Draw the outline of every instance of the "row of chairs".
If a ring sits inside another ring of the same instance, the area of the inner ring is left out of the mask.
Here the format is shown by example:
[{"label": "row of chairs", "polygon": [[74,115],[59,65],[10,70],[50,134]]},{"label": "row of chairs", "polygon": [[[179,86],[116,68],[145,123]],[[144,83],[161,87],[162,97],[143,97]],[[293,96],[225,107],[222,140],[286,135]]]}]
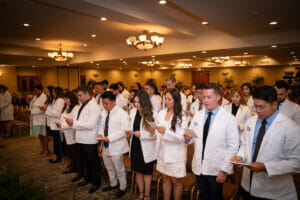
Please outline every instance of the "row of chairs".
[{"label": "row of chairs", "polygon": [[11,132],[13,136],[30,134],[29,133],[30,131],[30,114],[29,112],[25,112],[27,108],[27,107],[17,105],[13,107],[14,119],[12,122],[12,127]]}]

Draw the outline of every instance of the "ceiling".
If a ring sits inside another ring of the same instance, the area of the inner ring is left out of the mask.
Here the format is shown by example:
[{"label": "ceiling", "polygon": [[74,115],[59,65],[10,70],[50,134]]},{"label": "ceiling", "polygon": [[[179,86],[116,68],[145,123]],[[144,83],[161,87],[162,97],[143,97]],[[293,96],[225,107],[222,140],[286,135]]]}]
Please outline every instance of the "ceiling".
[{"label": "ceiling", "polygon": [[[248,66],[298,65],[300,55],[300,0],[294,0],[285,1],[279,0],[266,0],[262,1],[254,0],[233,0],[229,1],[217,0],[171,0],[165,5],[160,5],[157,0],[27,0],[0,0],[0,65],[24,67],[33,66],[40,67],[63,66],[70,66],[91,67],[107,69],[117,68],[132,69],[159,69],[225,67],[242,67],[234,63],[241,61],[247,61]],[[128,47],[125,41],[127,37],[139,35],[144,30],[151,30],[165,37],[165,42],[160,48],[143,51]],[[74,54],[74,58],[66,62],[56,62],[46,56],[49,51],[57,50],[61,42],[63,50],[70,51]],[[219,64],[210,59],[215,56],[230,56],[230,61]],[[278,25],[270,25],[270,21],[277,21]],[[152,60],[155,64],[141,64]],[[100,17],[106,17],[108,21],[101,21]],[[202,21],[207,21],[209,25],[202,25]],[[24,27],[23,23],[28,23],[30,27]],[[183,67],[179,64],[187,64],[189,67]],[[90,37],[93,33],[97,37]],[[274,44],[277,48],[271,48]]]}]

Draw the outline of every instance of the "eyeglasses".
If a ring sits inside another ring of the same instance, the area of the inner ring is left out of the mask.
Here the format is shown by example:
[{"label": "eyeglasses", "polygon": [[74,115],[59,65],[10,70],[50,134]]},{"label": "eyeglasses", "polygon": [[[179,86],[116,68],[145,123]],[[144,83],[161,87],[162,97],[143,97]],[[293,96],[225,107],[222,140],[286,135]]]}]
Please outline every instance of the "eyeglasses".
[{"label": "eyeglasses", "polygon": [[263,111],[266,107],[267,106],[259,105],[254,105],[254,110],[257,111]]}]

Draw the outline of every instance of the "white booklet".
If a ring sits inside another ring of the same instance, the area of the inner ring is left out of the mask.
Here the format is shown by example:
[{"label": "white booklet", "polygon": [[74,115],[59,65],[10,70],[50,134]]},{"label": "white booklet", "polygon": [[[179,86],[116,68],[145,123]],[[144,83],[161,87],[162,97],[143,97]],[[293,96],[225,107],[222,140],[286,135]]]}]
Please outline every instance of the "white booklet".
[{"label": "white booklet", "polygon": [[236,162],[228,161],[231,163],[236,165],[249,166],[249,163]]},{"label": "white booklet", "polygon": [[189,134],[193,136],[194,138],[198,138],[197,134],[191,129],[185,128],[184,131]]},{"label": "white booklet", "polygon": [[152,127],[150,128],[156,129],[157,126],[155,122],[153,122],[145,121]]}]

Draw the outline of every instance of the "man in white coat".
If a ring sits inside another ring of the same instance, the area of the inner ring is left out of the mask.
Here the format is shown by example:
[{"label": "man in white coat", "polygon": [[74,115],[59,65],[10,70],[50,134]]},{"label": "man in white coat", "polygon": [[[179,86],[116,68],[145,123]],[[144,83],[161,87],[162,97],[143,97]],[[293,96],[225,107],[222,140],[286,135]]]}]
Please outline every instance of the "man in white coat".
[{"label": "man in white coat", "polygon": [[280,112],[285,115],[292,120],[299,126],[300,126],[300,106],[297,104],[287,99],[289,91],[289,86],[287,82],[283,80],[279,80],[275,82],[274,87],[277,93],[277,100],[279,104],[278,107]]},{"label": "man in white coat", "polygon": [[12,97],[10,93],[9,94],[8,89],[6,86],[2,85],[0,85],[0,114],[1,126],[5,127],[5,132],[3,135],[3,137],[7,138],[8,137],[11,135],[11,131],[12,121],[14,119],[12,106],[11,103]]},{"label": "man in white coat", "polygon": [[241,182],[243,197],[244,200],[260,199],[293,200],[297,199],[297,194],[291,173],[299,172],[300,168],[300,131],[294,122],[277,110],[277,94],[275,90],[272,86],[263,86],[256,91],[253,96],[254,100],[254,105],[257,115],[250,118],[247,122],[242,138],[242,143],[237,156],[231,158],[230,161],[239,164],[243,163],[248,165],[244,168]]},{"label": "man in white coat", "polygon": [[102,95],[104,110],[101,114],[101,127],[99,133],[98,139],[102,141],[101,149],[103,157],[103,161],[108,173],[110,181],[110,185],[101,190],[105,192],[114,189],[118,188],[118,180],[120,184],[119,190],[115,197],[120,198],[125,194],[127,185],[125,168],[123,160],[123,154],[129,152],[129,147],[126,135],[125,130],[129,130],[129,116],[123,109],[116,105],[116,96],[111,91],[107,91]]},{"label": "man in white coat", "polygon": [[234,117],[222,108],[218,103],[221,97],[220,92],[220,87],[216,84],[213,83],[205,85],[203,92],[203,101],[205,109],[196,112],[191,122],[190,128],[196,133],[197,138],[186,132],[184,133],[185,143],[194,142],[194,148],[195,150],[192,163],[192,172],[196,175],[197,185],[200,191],[199,199],[204,200],[217,200],[222,199],[222,191],[223,183],[226,181],[227,175],[233,173],[233,166],[228,160],[233,156],[235,156],[238,151],[239,143],[239,139],[237,125]]},{"label": "man in white coat", "polygon": [[97,82],[96,86],[95,84],[95,89],[97,96],[96,94],[95,100],[96,102],[99,106],[101,111],[104,109],[102,103],[102,97],[101,97],[104,92],[105,92],[104,83],[102,82]]},{"label": "man in white coat", "polygon": [[120,93],[118,85],[115,83],[113,84],[111,84],[109,88],[113,93],[116,97],[116,105],[120,107],[120,108],[127,109],[127,107],[128,99],[125,99]]},{"label": "man in white coat", "polygon": [[151,102],[153,109],[155,112],[159,112],[161,108],[161,101],[159,97],[155,94],[155,89],[157,88],[155,84],[150,82],[146,83],[144,88],[147,93],[149,96],[151,100]]},{"label": "man in white coat", "polygon": [[66,118],[66,122],[75,129],[76,136],[75,139],[78,144],[82,160],[87,170],[87,175],[84,181],[79,183],[78,186],[83,186],[92,181],[92,186],[89,191],[89,193],[93,193],[98,190],[101,185],[101,181],[100,172],[101,168],[100,164],[100,160],[98,156],[98,152],[97,148],[98,144],[97,135],[99,129],[100,121],[100,110],[97,104],[92,97],[92,91],[86,86],[80,86],[77,90],[77,95],[78,99],[81,103],[80,107],[75,114],[73,119]]}]

